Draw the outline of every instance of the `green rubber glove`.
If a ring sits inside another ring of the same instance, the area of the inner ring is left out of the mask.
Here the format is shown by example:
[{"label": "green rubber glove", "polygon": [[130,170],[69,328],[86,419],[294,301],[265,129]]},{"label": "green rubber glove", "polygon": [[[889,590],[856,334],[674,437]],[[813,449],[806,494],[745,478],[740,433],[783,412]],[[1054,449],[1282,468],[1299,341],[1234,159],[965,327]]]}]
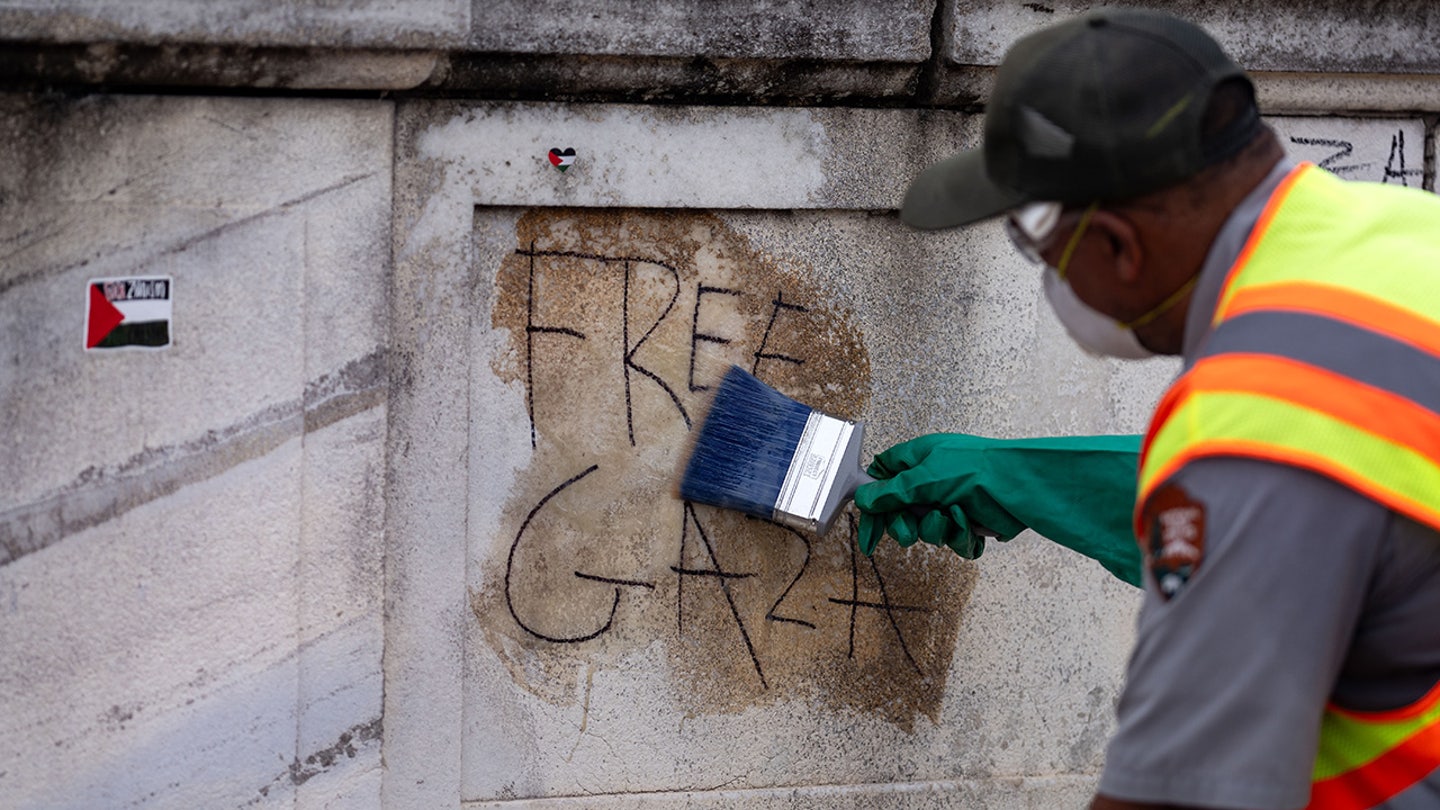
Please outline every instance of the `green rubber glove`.
[{"label": "green rubber glove", "polygon": [[982,526],[1004,542],[1028,528],[1099,563],[1119,579],[1138,587],[1141,583],[1140,553],[1131,530],[1141,436],[1076,436],[1005,440],[958,434],[929,434],[889,448],[875,458],[868,472],[878,480],[859,486],[854,501],[861,512],[859,546],[868,556],[887,532],[903,547],[919,541],[946,546],[968,560],[981,556],[985,540],[976,530]]}]

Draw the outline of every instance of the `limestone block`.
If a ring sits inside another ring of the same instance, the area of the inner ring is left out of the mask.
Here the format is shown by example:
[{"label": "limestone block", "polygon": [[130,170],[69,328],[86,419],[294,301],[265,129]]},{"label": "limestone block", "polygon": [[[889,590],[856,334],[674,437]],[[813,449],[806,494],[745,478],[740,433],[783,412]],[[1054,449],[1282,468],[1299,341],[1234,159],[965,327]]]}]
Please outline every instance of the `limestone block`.
[{"label": "limestone block", "polygon": [[[1341,0],[1309,0],[1281,3],[1210,3],[1203,0],[1154,0],[1130,5],[1163,9],[1193,21],[1210,31],[1240,65],[1251,71],[1289,71],[1336,73],[1440,73],[1440,59],[1430,34],[1440,22],[1440,11],[1424,0],[1406,0],[1386,5],[1383,13],[1374,13],[1374,8]],[[970,0],[952,0],[946,49],[948,60],[959,65],[996,65],[1016,38],[1053,22],[1085,11],[1095,5],[1087,0],[1049,0],[1045,2],[1000,4]]]},{"label": "limestone block", "polygon": [[1270,114],[1315,114],[1331,116],[1342,113],[1356,113],[1396,115],[1410,115],[1430,109],[1440,90],[1440,74],[1411,74],[1349,73],[1345,74],[1253,73],[1261,109]]},{"label": "limestone block", "polygon": [[1295,159],[1312,162],[1348,180],[1386,183],[1419,188],[1423,187],[1424,178],[1426,126],[1420,118],[1357,118],[1272,116],[1265,119],[1275,130],[1288,154]]},{"label": "limestone block", "polygon": [[917,0],[886,0],[882,2],[832,2],[819,6],[795,2],[774,3],[757,0],[719,4],[690,0],[659,5],[638,0],[594,0],[526,2],[519,0],[494,0],[475,5],[470,47],[483,51],[689,57],[703,54],[707,58],[810,59],[833,61],[921,62],[930,54],[929,30],[934,4]]},{"label": "limestone block", "polygon": [[0,0],[0,38],[64,43],[87,42],[239,44],[257,46],[420,48],[454,46],[463,42],[469,26],[470,0],[413,0],[401,4],[384,0],[303,0],[299,2],[274,3],[263,0],[217,3],[200,0],[170,0],[140,4],[114,0]]},{"label": "limestone block", "polygon": [[106,85],[110,87],[164,87],[263,88],[269,90],[406,90],[418,87],[440,73],[447,60],[437,51],[351,50],[240,46],[220,44],[136,45],[107,41],[60,45],[41,42],[7,43],[0,74],[6,82],[20,86],[57,85]]},{"label": "limestone block", "polygon": [[[73,99],[3,96],[0,140],[15,147],[0,169],[0,416],[6,425],[0,486],[0,668],[0,792],[18,806],[226,807],[280,800],[302,807],[378,805],[381,727],[386,303],[392,110],[387,103],[124,97]],[[172,345],[156,351],[85,351],[85,299],[90,279],[155,274],[173,280]]]},{"label": "limestone block", "polygon": [[[868,452],[928,430],[968,430],[996,435],[1141,429],[1141,410],[1117,414],[1113,402],[1154,399],[1174,365],[1159,362],[1141,391],[1115,389],[1116,368],[1081,356],[1042,310],[1037,280],[995,228],[924,235],[900,226],[892,211],[912,174],[972,136],[970,118],[896,111],[768,110],[408,103],[398,123],[395,349],[405,366],[392,403],[390,529],[392,605],[386,660],[386,801],[409,804],[612,796],[620,803],[694,794],[697,807],[840,784],[842,801],[884,802],[909,791],[1001,796],[997,808],[1086,793],[1097,771],[1133,617],[1134,594],[1083,559],[1029,536],[992,551],[976,566],[936,549],[884,549],[873,561],[854,556],[849,526],[818,539],[676,500],[671,492],[688,433],[703,416],[708,386],[734,361],[809,404],[870,422]],[[548,159],[550,149],[575,151],[563,172]],[[817,807],[835,797],[817,788]]]}]

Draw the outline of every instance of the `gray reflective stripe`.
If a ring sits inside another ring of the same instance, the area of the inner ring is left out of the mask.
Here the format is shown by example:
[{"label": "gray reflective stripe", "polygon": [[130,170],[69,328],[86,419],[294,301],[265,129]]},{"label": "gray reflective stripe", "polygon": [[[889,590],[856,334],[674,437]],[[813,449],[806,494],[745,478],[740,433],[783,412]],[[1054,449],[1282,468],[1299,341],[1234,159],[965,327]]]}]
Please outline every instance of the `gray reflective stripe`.
[{"label": "gray reflective stripe", "polygon": [[1440,359],[1407,344],[1354,325],[1323,316],[1297,312],[1257,311],[1243,314],[1223,321],[1201,348],[1201,358],[1230,353],[1257,353],[1283,357],[1322,368],[1409,399],[1433,412],[1440,413]]},{"label": "gray reflective stripe", "polygon": [[1186,368],[1193,364],[1196,354],[1209,330],[1218,302],[1221,291],[1265,206],[1280,184],[1298,164],[1293,159],[1286,157],[1278,161],[1264,180],[1253,189],[1232,212],[1217,234],[1202,265],[1200,279],[1194,291],[1187,316],[1183,339],[1184,364]]},{"label": "gray reflective stripe", "polygon": [[1425,779],[1382,804],[1377,806],[1376,810],[1433,810],[1440,807],[1440,768],[1429,774]]}]

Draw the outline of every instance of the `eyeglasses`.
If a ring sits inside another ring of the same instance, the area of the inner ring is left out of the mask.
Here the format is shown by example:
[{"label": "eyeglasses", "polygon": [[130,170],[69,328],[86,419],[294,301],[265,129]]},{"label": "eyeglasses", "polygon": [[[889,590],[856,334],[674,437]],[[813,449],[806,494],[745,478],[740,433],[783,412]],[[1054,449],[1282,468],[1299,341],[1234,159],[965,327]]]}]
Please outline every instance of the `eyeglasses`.
[{"label": "eyeglasses", "polygon": [[1042,253],[1057,227],[1063,208],[1062,204],[1057,202],[1036,202],[1027,204],[1011,212],[1006,218],[1004,224],[1006,233],[1019,253],[1033,264],[1044,264]]},{"label": "eyeglasses", "polygon": [[[1043,253],[1049,247],[1050,240],[1054,237],[1064,206],[1057,202],[1037,202],[1028,204],[1012,212],[1006,219],[1004,225],[1007,234],[1021,255],[1034,264],[1045,264]],[[1066,244],[1056,268],[1059,277],[1064,281],[1069,262],[1094,213],[1099,207],[1098,200],[1086,208]]]}]

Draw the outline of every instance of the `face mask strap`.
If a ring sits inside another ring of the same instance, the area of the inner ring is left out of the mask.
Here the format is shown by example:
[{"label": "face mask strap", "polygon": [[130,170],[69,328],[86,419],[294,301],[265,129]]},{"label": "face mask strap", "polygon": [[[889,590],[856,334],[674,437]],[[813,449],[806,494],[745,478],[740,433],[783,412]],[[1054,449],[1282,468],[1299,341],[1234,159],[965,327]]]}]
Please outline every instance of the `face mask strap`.
[{"label": "face mask strap", "polygon": [[[1116,322],[1119,327],[1127,329],[1142,327],[1152,322],[1172,308],[1192,290],[1198,281],[1198,272],[1153,308],[1140,316],[1128,322]],[[1086,209],[1066,245],[1055,270],[1060,280],[1068,284],[1067,275],[1068,265],[1093,214],[1099,207],[1098,200]]]},{"label": "face mask strap", "polygon": [[1137,318],[1119,325],[1131,329],[1144,326],[1159,317],[1174,306],[1195,287],[1198,281],[1199,274],[1198,272],[1173,293],[1149,311]]},{"label": "face mask strap", "polygon": [[1066,277],[1068,265],[1093,215],[1100,205],[1097,200],[1086,208],[1074,231],[1067,242],[1055,269],[1061,281],[1067,281]]}]

